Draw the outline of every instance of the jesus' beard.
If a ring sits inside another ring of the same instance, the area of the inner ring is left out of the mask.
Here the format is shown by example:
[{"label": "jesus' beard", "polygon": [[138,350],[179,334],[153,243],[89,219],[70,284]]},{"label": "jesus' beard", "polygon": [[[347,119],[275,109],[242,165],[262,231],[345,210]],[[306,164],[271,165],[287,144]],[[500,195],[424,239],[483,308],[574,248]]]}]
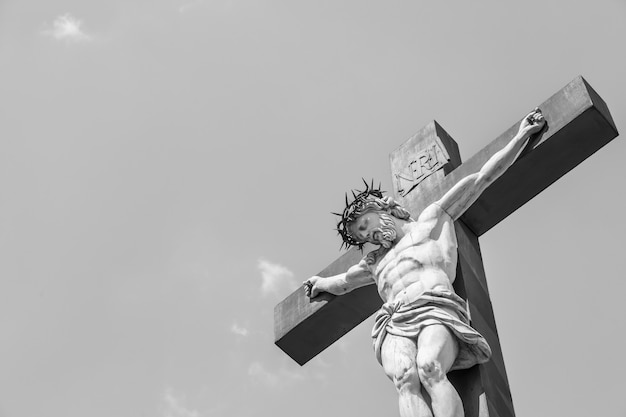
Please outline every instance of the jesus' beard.
[{"label": "jesus' beard", "polygon": [[375,240],[379,244],[386,249],[391,248],[395,241],[397,236],[397,232],[395,228],[395,223],[391,217],[387,214],[381,213],[380,215],[381,227],[377,228],[374,232],[374,234],[379,233],[381,238]]}]

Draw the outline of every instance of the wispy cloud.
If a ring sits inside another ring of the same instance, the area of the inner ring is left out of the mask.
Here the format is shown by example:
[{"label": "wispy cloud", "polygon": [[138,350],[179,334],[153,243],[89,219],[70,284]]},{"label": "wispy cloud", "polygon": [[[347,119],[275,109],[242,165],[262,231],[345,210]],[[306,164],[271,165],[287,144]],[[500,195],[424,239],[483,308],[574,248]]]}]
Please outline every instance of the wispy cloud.
[{"label": "wispy cloud", "polygon": [[175,395],[172,389],[168,388],[165,392],[163,398],[164,406],[162,410],[162,417],[201,417],[200,412],[194,409],[188,408],[184,403],[184,398],[179,396]]},{"label": "wispy cloud", "polygon": [[248,369],[248,376],[254,381],[270,387],[276,387],[280,385],[284,386],[294,382],[295,381],[305,379],[305,372],[296,372],[287,370],[283,367],[276,370],[269,370],[260,362],[256,361],[251,363]]},{"label": "wispy cloud", "polygon": [[236,322],[231,325],[230,331],[236,335],[244,337],[248,336],[249,332],[248,329],[242,326],[241,326]]},{"label": "wispy cloud", "polygon": [[83,22],[67,13],[57,17],[54,21],[51,28],[44,30],[43,34],[56,40],[76,43],[81,42],[87,42],[93,40],[93,37],[85,32],[82,28]]},{"label": "wispy cloud", "polygon": [[261,289],[262,294],[266,296],[268,295],[285,296],[298,287],[298,284],[294,277],[294,274],[287,268],[279,264],[273,263],[263,259],[258,260],[258,268],[261,273],[262,282]]}]

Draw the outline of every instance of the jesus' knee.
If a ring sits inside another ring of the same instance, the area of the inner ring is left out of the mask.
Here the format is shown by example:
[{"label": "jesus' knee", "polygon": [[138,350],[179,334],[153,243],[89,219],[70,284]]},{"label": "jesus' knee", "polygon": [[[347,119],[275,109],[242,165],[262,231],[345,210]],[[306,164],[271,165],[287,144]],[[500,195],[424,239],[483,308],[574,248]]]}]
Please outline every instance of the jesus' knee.
[{"label": "jesus' knee", "polygon": [[408,366],[402,366],[394,370],[394,372],[389,375],[399,393],[407,392],[414,393],[420,393],[420,380],[417,369],[414,363],[413,363]]},{"label": "jesus' knee", "polygon": [[442,365],[438,360],[434,359],[429,359],[421,360],[418,356],[418,361],[417,366],[419,379],[424,386],[427,390],[442,382],[447,380],[445,371],[443,370]]}]

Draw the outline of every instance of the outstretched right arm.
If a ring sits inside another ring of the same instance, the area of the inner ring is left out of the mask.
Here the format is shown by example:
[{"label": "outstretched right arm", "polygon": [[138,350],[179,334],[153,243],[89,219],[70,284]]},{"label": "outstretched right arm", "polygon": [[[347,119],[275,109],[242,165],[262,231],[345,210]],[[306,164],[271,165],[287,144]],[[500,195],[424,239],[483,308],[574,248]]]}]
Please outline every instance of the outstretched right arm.
[{"label": "outstretched right arm", "polygon": [[322,292],[327,292],[336,295],[342,295],[357,288],[374,283],[374,278],[367,264],[366,259],[362,259],[358,264],[349,268],[347,272],[327,278],[316,276],[310,278],[303,283],[306,295],[311,298],[315,297]]}]

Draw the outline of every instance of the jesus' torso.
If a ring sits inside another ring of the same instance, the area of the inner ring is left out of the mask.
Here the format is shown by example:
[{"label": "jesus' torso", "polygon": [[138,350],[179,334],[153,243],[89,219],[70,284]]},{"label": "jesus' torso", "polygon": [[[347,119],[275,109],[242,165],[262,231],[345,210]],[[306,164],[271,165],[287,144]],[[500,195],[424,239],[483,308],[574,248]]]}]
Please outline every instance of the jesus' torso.
[{"label": "jesus' torso", "polygon": [[414,300],[418,295],[427,290],[438,289],[445,289],[452,290],[452,283],[455,279],[457,259],[457,244],[453,219],[437,205],[433,204],[424,210],[417,221],[407,223],[402,227],[405,234],[389,249],[381,248],[370,253],[366,258],[374,277],[381,298],[386,302],[401,302]]}]

